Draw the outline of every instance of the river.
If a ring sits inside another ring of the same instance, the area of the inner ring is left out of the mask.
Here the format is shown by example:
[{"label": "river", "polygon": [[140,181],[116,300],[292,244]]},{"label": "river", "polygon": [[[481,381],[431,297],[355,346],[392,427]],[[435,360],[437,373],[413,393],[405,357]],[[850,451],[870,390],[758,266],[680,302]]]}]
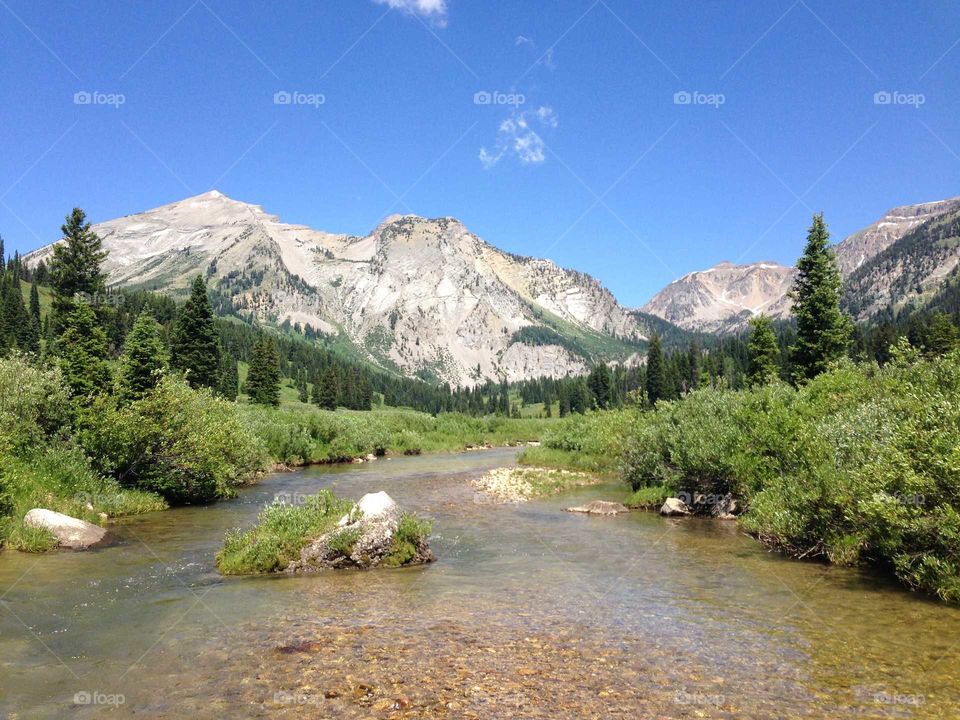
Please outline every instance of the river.
[{"label": "river", "polygon": [[[137,517],[114,528],[117,544],[88,553],[0,554],[0,718],[78,717],[199,718],[241,717],[394,718],[949,718],[960,718],[960,611],[905,591],[876,573],[787,560],[766,552],[731,523],[697,519],[671,520],[643,512],[602,519],[562,512],[562,508],[591,499],[620,499],[622,487],[595,487],[517,506],[490,505],[474,495],[468,480],[488,469],[514,463],[516,450],[491,451],[381,460],[363,465],[323,466],[271,476],[233,501]],[[227,528],[251,526],[260,508],[280,494],[292,501],[325,487],[354,500],[369,491],[385,490],[403,506],[435,520],[431,545],[439,561],[429,566],[396,570],[330,572],[304,577],[221,578],[212,563]]]}]

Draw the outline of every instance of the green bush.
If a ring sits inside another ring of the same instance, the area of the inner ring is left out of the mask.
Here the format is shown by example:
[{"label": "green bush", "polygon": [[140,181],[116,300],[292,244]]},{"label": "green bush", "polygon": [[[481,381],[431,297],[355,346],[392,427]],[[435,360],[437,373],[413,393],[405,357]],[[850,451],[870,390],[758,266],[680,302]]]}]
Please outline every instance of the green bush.
[{"label": "green bush", "polygon": [[229,531],[226,535],[223,549],[216,555],[216,564],[221,573],[228,575],[265,573],[285,569],[292,560],[298,559],[302,549],[308,542],[335,527],[340,518],[354,509],[354,503],[336,497],[328,489],[308,498],[302,505],[293,506],[277,502],[268,506],[260,513],[257,526],[243,533],[238,529]]},{"label": "green bush", "polygon": [[33,447],[50,439],[67,437],[70,426],[71,412],[69,393],[64,384],[59,370],[41,368],[32,363],[28,357],[15,353],[0,360],[0,455],[20,452],[26,448]]},{"label": "green bush", "polygon": [[870,563],[891,568],[904,583],[960,603],[960,359],[958,352],[939,359],[924,359],[902,345],[888,366],[842,364],[798,389],[778,384],[737,392],[705,389],[638,417],[624,452],[623,473],[635,490],[652,487],[671,492],[735,493],[747,505],[741,524],[767,544],[799,557],[823,557],[842,564]]},{"label": "green bush", "polygon": [[193,389],[178,377],[167,377],[141,400],[119,408],[111,398],[98,400],[83,418],[80,436],[87,451],[95,458],[101,471],[118,479],[123,486],[157,493],[173,504],[203,503],[234,494],[236,488],[248,482],[265,464],[265,453],[262,445],[241,423],[234,404],[217,398],[206,388]]},{"label": "green bush", "polygon": [[391,552],[384,560],[385,565],[391,567],[399,567],[413,560],[416,556],[418,544],[429,537],[432,530],[432,523],[427,520],[421,520],[413,514],[404,512],[401,516],[398,526],[392,540]]}]

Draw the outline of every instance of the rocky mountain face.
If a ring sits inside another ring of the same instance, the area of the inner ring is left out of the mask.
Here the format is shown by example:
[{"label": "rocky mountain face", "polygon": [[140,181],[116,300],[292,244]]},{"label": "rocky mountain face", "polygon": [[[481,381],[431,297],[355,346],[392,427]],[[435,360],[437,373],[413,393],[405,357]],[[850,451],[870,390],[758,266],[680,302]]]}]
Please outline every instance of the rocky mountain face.
[{"label": "rocky mountain face", "polygon": [[[241,315],[276,324],[288,323],[347,338],[360,354],[382,367],[456,385],[471,385],[486,379],[511,379],[584,372],[594,358],[630,360],[647,336],[644,322],[618,304],[611,294],[590,276],[560,268],[550,261],[514,256],[487,244],[453,218],[390,217],[366,237],[328,233],[285,223],[262,209],[212,192],[94,226],[109,253],[105,266],[110,286],[182,292],[197,273],[205,274],[213,290],[228,298]],[[50,256],[51,245],[25,256],[29,264]]]},{"label": "rocky mountain face", "polygon": [[688,330],[716,332],[739,328],[754,314],[763,314],[777,317],[787,314],[789,307],[786,295],[792,285],[794,269],[772,262],[761,262],[737,266],[726,260],[709,269],[690,273],[674,281],[658,293],[642,308],[643,312],[657,316]]},{"label": "rocky mountain face", "polygon": [[[959,198],[893,208],[873,224],[851,235],[834,247],[844,280],[846,309],[857,319],[865,320],[889,308],[897,310],[908,304],[924,304],[960,263],[960,240],[956,225],[960,210]],[[739,265],[723,262],[711,269],[690,273],[675,281],[654,296],[642,309],[688,330],[715,332],[741,329],[752,315],[763,313],[774,318],[787,317],[790,311],[789,291],[793,283],[794,269],[768,262]]]}]

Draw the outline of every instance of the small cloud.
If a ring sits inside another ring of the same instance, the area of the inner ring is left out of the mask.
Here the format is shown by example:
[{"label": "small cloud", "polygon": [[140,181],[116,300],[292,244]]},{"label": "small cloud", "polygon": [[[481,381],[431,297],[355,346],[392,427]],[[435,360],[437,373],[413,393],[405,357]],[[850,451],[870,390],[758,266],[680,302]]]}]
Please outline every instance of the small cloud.
[{"label": "small cloud", "polygon": [[438,25],[442,26],[446,26],[447,6],[447,0],[373,0],[376,4],[385,5],[393,9],[397,9],[410,14],[425,17],[431,20]]},{"label": "small cloud", "polygon": [[522,35],[520,35],[515,38],[515,46],[519,46],[527,44],[534,47],[534,41],[530,38],[528,38]]},{"label": "small cloud", "polygon": [[515,155],[522,164],[541,164],[546,161],[545,144],[542,138],[532,125],[556,128],[559,122],[556,113],[549,106],[541,106],[535,110],[516,113],[502,122],[499,127],[495,145],[492,150],[482,147],[479,154],[479,160],[485,169],[492,168],[508,155]]},{"label": "small cloud", "polygon": [[556,69],[556,64],[554,60],[554,48],[550,47],[537,62],[553,72]]}]

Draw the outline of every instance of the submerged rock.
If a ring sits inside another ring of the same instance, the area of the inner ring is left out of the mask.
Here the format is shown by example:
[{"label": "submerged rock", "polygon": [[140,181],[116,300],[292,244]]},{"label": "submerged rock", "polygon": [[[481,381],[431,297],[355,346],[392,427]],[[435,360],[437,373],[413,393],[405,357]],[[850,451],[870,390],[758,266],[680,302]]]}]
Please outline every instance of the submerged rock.
[{"label": "submerged rock", "polygon": [[666,516],[678,516],[689,515],[691,512],[687,504],[678,498],[668,498],[664,503],[660,509],[660,514]]},{"label": "submerged rock", "polygon": [[621,503],[598,500],[581,506],[566,508],[566,511],[580,513],[608,516],[629,512],[629,509]]},{"label": "submerged rock", "polygon": [[29,511],[24,518],[24,526],[47,529],[57,540],[58,546],[71,549],[80,550],[87,549],[104,541],[107,535],[106,530],[94,524],[60,513],[46,509],[36,508]]},{"label": "submerged rock", "polygon": [[310,572],[323,568],[368,568],[380,566],[395,567],[428,563],[435,559],[427,540],[428,526],[404,515],[401,509],[387,493],[381,492],[364,495],[353,510],[342,518],[335,529],[320,536],[303,547],[299,560],[293,561],[285,570],[290,573]]}]

